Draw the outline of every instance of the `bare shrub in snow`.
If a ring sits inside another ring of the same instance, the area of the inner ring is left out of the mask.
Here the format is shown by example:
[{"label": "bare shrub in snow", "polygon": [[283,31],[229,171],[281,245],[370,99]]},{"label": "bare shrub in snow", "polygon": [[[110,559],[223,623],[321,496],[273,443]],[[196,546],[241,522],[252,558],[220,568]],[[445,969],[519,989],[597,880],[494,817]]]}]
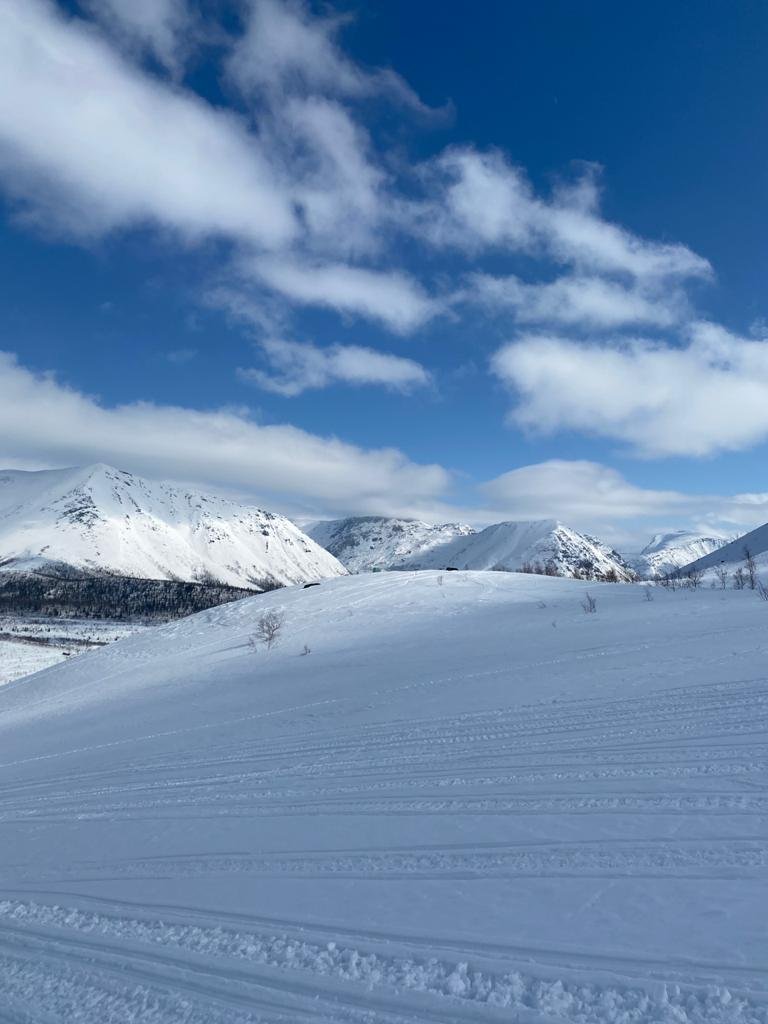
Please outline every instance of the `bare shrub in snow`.
[{"label": "bare shrub in snow", "polygon": [[684,585],[689,589],[698,589],[704,577],[704,569],[692,569],[687,572]]},{"label": "bare shrub in snow", "polygon": [[250,644],[254,649],[263,646],[270,650],[279,643],[285,620],[284,612],[275,610],[263,612],[258,620],[253,634],[250,639]]},{"label": "bare shrub in snow", "polygon": [[727,586],[729,574],[727,569],[724,567],[720,567],[715,570],[715,576],[720,585],[720,589],[725,590]]},{"label": "bare shrub in snow", "polygon": [[764,601],[768,602],[768,586],[762,581],[758,579],[756,587],[759,597]]},{"label": "bare shrub in snow", "polygon": [[596,612],[597,603],[595,598],[589,593],[587,593],[581,603],[581,607],[586,614],[591,614]]},{"label": "bare shrub in snow", "polygon": [[744,565],[746,581],[750,589],[755,590],[758,582],[757,569],[756,561],[749,548],[745,546],[744,549],[745,567]]},{"label": "bare shrub in snow", "polygon": [[651,587],[646,585],[643,589],[644,591],[644,598],[646,602],[653,602],[654,598]]},{"label": "bare shrub in snow", "polygon": [[742,567],[738,567],[733,573],[732,577],[733,581],[733,589],[740,590],[744,589],[746,582],[746,578],[744,570]]}]

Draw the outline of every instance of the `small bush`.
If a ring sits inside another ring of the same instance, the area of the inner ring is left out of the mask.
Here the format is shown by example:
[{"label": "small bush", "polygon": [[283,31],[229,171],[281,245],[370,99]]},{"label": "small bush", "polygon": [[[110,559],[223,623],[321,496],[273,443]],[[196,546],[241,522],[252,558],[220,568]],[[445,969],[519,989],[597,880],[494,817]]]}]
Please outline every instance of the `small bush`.
[{"label": "small bush", "polygon": [[587,593],[581,603],[581,607],[586,614],[591,614],[596,612],[597,603],[595,598],[589,593]]},{"label": "small bush", "polygon": [[263,613],[258,620],[254,632],[249,641],[251,646],[256,649],[260,646],[264,646],[270,650],[279,643],[285,619],[283,611],[270,610]]}]

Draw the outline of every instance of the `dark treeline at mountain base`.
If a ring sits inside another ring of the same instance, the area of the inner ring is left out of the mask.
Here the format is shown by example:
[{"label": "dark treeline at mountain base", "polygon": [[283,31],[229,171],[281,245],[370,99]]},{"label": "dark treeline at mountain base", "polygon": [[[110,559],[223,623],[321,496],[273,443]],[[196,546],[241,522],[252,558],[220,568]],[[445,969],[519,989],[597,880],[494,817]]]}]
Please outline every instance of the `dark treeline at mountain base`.
[{"label": "dark treeline at mountain base", "polygon": [[[134,621],[166,621],[183,617],[214,606],[251,596],[257,592],[212,582],[201,583],[106,576],[86,577],[81,575],[64,573],[0,572],[0,614],[27,614],[81,618],[103,618]],[[272,584],[259,589],[275,589]]]}]

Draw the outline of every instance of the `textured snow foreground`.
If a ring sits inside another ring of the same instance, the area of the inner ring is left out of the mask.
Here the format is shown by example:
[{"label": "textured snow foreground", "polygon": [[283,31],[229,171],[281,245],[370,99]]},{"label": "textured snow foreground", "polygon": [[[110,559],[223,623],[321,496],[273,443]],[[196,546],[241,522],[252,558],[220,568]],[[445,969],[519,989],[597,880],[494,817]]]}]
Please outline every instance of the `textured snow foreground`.
[{"label": "textured snow foreground", "polygon": [[[332,1022],[582,1021],[587,1022],[768,1022],[768,606],[750,592],[656,592],[647,602],[641,588],[499,573],[399,573],[340,578],[309,590],[291,589],[224,606],[126,640],[2,688],[0,698],[0,1021],[240,1024],[257,1021]],[[254,654],[246,642],[260,611],[277,606],[286,611],[280,647]],[[597,598],[597,614],[585,615],[579,605],[587,589]]]}]

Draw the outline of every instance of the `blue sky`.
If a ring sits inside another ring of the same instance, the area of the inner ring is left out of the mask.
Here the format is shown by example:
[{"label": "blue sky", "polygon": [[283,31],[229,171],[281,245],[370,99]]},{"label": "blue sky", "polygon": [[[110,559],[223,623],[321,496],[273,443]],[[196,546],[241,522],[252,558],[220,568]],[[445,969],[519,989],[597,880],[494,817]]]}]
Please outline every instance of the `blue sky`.
[{"label": "blue sky", "polygon": [[199,3],[182,0],[7,0],[0,8],[0,249],[1,257],[0,461],[11,467],[39,468],[97,461],[236,494],[300,517],[380,513],[473,521],[553,516],[631,547],[659,529],[686,528],[730,534],[768,520],[768,302],[764,285],[768,171],[766,128],[768,9],[763,4],[503,2],[459,4],[384,2],[337,6],[269,0]]}]

